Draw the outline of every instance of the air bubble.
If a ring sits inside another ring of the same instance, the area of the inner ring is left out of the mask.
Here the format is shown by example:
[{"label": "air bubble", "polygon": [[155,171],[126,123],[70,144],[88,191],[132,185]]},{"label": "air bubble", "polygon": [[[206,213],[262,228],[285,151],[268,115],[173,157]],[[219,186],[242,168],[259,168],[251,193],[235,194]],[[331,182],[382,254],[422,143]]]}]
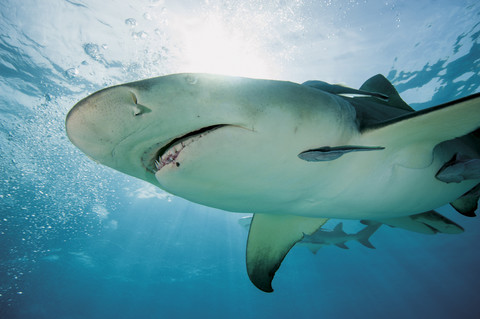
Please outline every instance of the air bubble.
[{"label": "air bubble", "polygon": [[133,38],[138,39],[145,39],[149,36],[148,35],[146,32],[142,31],[136,33],[134,33],[136,32],[132,33]]},{"label": "air bubble", "polygon": [[133,18],[129,18],[125,20],[125,24],[131,26],[131,27],[135,27],[137,24],[136,20]]},{"label": "air bubble", "polygon": [[88,43],[83,45],[84,52],[88,55],[93,59],[97,61],[101,61],[102,59],[102,55],[101,57],[99,46],[96,44],[92,43]]},{"label": "air bubble", "polygon": [[70,68],[65,71],[65,76],[66,74],[67,78],[74,78],[79,74],[79,70],[76,68]]}]

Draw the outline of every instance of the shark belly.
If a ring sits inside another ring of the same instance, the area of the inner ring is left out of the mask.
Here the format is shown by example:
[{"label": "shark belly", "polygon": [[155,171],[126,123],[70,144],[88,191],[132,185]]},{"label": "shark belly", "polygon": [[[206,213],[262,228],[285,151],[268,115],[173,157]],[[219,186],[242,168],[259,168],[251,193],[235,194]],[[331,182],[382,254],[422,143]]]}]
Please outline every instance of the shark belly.
[{"label": "shark belly", "polygon": [[[332,188],[337,187],[336,192],[326,192],[330,196],[322,198],[319,194],[317,200],[310,198],[311,206],[301,212],[307,216],[314,216],[330,218],[361,219],[370,219],[406,216],[429,211],[454,201],[480,183],[480,179],[465,180],[458,183],[446,183],[434,178],[442,166],[458,153],[477,158],[480,156],[478,149],[468,136],[439,144],[433,150],[427,151],[423,154],[411,154],[416,158],[422,157],[431,158],[426,164],[418,165],[406,165],[404,160],[400,161],[394,160],[398,155],[394,152],[356,153],[337,160],[338,166],[336,172],[342,172],[335,177],[343,182],[342,186],[332,184]],[[348,164],[355,161],[355,168]],[[322,194],[322,189],[318,189],[317,193]]]},{"label": "shark belly", "polygon": [[[457,140],[442,143],[433,149],[421,150],[411,155],[414,161],[405,160],[405,156],[389,149],[373,152],[357,152],[347,154],[333,161],[313,163],[301,161],[296,158],[278,157],[274,163],[269,157],[269,149],[263,149],[259,146],[258,150],[242,159],[249,162],[247,166],[264,168],[256,171],[254,183],[248,171],[240,171],[230,158],[242,158],[241,151],[224,159],[221,149],[216,157],[196,157],[195,163],[178,167],[171,165],[156,174],[160,187],[171,193],[197,203],[231,212],[268,214],[277,215],[294,215],[308,217],[358,219],[373,219],[406,216],[428,211],[454,201],[476,185],[480,180],[470,180],[459,183],[445,183],[435,178],[436,172],[458,152],[474,157],[480,157],[477,150],[467,139]],[[177,159],[181,163],[188,160],[190,152],[197,152],[197,148],[210,148],[211,144],[220,144],[220,137],[212,133],[208,137],[197,142],[181,153]],[[248,143],[251,135],[236,135],[237,129],[229,129],[232,135],[230,139],[243,143]],[[275,163],[293,161],[288,170],[278,168]],[[221,179],[235,181],[235,185],[228,187],[218,181]],[[416,163],[419,158],[429,159]],[[180,178],[188,175],[188,179]],[[226,134],[225,129],[221,133]]]}]

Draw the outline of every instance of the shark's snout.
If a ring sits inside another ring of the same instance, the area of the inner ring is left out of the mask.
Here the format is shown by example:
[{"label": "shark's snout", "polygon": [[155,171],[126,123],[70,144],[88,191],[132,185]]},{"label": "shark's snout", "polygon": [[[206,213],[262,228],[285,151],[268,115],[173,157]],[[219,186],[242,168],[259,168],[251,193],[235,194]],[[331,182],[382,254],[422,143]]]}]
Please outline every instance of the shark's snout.
[{"label": "shark's snout", "polygon": [[70,141],[88,155],[101,161],[101,159],[110,156],[112,151],[119,143],[130,135],[138,128],[140,118],[145,114],[151,112],[151,109],[139,103],[137,93],[130,89],[125,87],[112,87],[93,94],[84,99],[79,102],[71,109],[66,118],[66,131]]}]

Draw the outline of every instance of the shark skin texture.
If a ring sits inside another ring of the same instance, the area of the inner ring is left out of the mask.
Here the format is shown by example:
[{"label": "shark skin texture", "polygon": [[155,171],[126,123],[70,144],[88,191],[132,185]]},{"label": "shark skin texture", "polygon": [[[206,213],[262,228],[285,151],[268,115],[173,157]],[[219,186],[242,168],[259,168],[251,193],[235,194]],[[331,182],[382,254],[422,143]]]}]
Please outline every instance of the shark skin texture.
[{"label": "shark skin texture", "polygon": [[69,112],[66,119],[66,131],[70,141],[88,156],[97,162],[155,185],[170,193],[193,202],[231,212],[254,213],[250,228],[246,252],[247,272],[253,284],[262,291],[273,292],[272,281],[276,271],[289,251],[297,242],[319,230],[329,218],[375,221],[427,234],[442,233],[458,234],[464,231],[461,227],[432,210],[448,203],[465,216],[475,216],[479,196],[480,172],[480,142],[480,93],[416,112],[402,100],[391,83],[381,75],[372,76],[358,89],[317,81],[298,83],[207,74],[186,73],[169,75],[110,87],[97,92],[78,102]]}]

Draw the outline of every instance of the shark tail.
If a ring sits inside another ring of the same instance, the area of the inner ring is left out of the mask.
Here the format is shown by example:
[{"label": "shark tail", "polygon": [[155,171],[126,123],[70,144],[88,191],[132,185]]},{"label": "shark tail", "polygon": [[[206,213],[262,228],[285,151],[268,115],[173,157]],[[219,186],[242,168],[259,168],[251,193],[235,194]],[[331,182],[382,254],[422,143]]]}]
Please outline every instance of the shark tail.
[{"label": "shark tail", "polygon": [[376,231],[381,225],[381,223],[377,223],[369,221],[369,222],[366,227],[357,233],[356,236],[357,241],[368,248],[375,249],[375,247],[370,243],[369,239]]}]

